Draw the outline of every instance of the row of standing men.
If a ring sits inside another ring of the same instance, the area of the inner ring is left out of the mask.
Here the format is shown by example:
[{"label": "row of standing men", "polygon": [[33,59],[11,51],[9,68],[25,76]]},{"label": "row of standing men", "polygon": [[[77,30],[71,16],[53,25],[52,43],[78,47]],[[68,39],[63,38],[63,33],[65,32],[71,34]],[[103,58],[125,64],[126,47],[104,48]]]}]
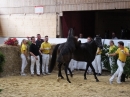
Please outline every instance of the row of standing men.
[{"label": "row of standing men", "polygon": [[[51,74],[48,71],[49,59],[50,55],[51,45],[48,41],[48,36],[45,36],[44,41],[42,38],[41,40],[41,35],[39,34],[37,34],[37,39],[36,41],[34,36],[32,36],[30,41],[30,38],[28,41],[24,39],[23,40],[21,44],[21,58],[22,60],[21,73],[22,76],[26,75],[25,73],[25,69],[28,63],[27,64],[27,59],[29,59],[30,57],[31,63],[31,64],[30,68],[31,76],[34,76],[34,67],[36,63],[36,70],[37,76],[40,76],[40,73],[44,74],[43,75]],[[40,71],[40,66],[42,70],[41,73]],[[29,45],[30,44],[28,47],[27,43],[27,41]],[[28,56],[31,55],[31,57]]]}]

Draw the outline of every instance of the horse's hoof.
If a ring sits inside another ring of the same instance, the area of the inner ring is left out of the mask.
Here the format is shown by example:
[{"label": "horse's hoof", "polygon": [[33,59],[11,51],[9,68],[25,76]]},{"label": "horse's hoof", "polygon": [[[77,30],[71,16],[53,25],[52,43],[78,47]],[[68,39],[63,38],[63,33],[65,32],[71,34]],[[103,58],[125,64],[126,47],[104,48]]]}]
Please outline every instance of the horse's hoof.
[{"label": "horse's hoof", "polygon": [[58,77],[57,80],[58,83],[60,81],[60,77]]},{"label": "horse's hoof", "polygon": [[61,77],[61,79],[64,79],[64,77]]},{"label": "horse's hoof", "polygon": [[72,83],[70,81],[67,82]]},{"label": "horse's hoof", "polygon": [[99,80],[96,80],[96,82],[99,82]]},{"label": "horse's hoof", "polygon": [[73,75],[70,76],[73,77]]},{"label": "horse's hoof", "polygon": [[70,80],[66,80],[70,83],[71,83]]},{"label": "horse's hoof", "polygon": [[84,78],[84,80],[87,80],[87,78]]}]

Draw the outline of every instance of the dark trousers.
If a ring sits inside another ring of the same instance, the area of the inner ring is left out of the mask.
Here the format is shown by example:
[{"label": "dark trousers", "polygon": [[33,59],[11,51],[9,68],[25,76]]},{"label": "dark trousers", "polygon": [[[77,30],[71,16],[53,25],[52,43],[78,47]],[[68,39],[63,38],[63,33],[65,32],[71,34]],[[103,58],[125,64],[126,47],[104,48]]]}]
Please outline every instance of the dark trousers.
[{"label": "dark trousers", "polygon": [[39,55],[40,59],[40,73],[42,73],[42,55],[41,54]]}]

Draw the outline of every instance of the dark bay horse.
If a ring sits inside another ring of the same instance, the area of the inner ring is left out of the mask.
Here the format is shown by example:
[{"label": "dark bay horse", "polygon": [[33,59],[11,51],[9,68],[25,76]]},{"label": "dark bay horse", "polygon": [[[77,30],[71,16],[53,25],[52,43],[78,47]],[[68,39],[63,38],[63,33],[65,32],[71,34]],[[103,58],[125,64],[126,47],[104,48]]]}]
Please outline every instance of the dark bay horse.
[{"label": "dark bay horse", "polygon": [[[88,79],[86,77],[86,73],[88,69],[89,65],[90,66],[93,72],[95,78],[97,82],[99,81],[96,75],[95,70],[93,67],[92,63],[95,58],[96,53],[97,49],[97,47],[103,48],[102,47],[102,42],[101,37],[97,36],[96,35],[95,39],[90,41],[91,42],[84,43],[80,43],[74,47],[76,47],[76,48],[72,54],[71,59],[73,59],[79,61],[83,61],[87,62],[87,66],[84,74],[84,79]],[[65,44],[66,43],[61,43],[63,44],[57,44],[54,49],[52,55],[52,57],[49,70],[50,70],[51,73],[54,67],[56,62],[56,59],[57,51],[59,55],[60,53],[60,51],[64,48]],[[63,63],[65,62],[61,61],[59,62],[58,63],[58,69],[59,69],[58,73],[58,77],[64,78],[63,77],[61,73],[61,68],[62,64],[65,64]],[[68,67],[68,69],[69,70],[71,77],[72,75],[72,73]],[[68,78],[67,80],[69,82],[70,82]]]},{"label": "dark bay horse", "polygon": [[[64,63],[65,67],[65,71],[66,77],[68,82],[70,82],[67,74],[67,70],[68,68],[71,73],[72,75],[72,73],[68,67],[69,64],[72,57],[72,52],[73,54],[76,49],[76,45],[77,47],[78,43],[76,39],[73,35],[73,29],[71,28],[68,33],[67,41],[64,43],[64,46],[61,45],[60,47],[58,44],[58,46],[60,50],[58,51],[59,53],[57,58],[57,62],[60,63]],[[54,54],[54,52],[56,56],[57,52],[56,54],[57,50],[56,51],[55,53],[55,50],[54,50],[52,56],[54,58],[53,56]],[[55,64],[55,62],[53,63],[53,61],[52,61],[51,62],[51,66],[53,65],[52,64]],[[56,47],[53,49],[57,48],[57,45]],[[51,59],[53,60],[54,60],[54,59]],[[51,69],[50,71],[52,71]],[[56,57],[55,59],[56,60]],[[50,67],[51,68],[53,67]]]}]

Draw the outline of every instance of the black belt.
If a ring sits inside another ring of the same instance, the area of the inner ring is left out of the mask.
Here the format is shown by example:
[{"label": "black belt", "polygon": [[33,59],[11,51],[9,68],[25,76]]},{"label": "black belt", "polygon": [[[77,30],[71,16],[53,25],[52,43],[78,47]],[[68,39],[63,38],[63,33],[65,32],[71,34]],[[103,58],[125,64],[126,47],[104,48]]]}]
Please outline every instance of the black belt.
[{"label": "black belt", "polygon": [[118,59],[120,62],[124,63],[126,62],[120,61],[122,60]]},{"label": "black belt", "polygon": [[49,53],[42,53],[45,54],[51,54]]}]

